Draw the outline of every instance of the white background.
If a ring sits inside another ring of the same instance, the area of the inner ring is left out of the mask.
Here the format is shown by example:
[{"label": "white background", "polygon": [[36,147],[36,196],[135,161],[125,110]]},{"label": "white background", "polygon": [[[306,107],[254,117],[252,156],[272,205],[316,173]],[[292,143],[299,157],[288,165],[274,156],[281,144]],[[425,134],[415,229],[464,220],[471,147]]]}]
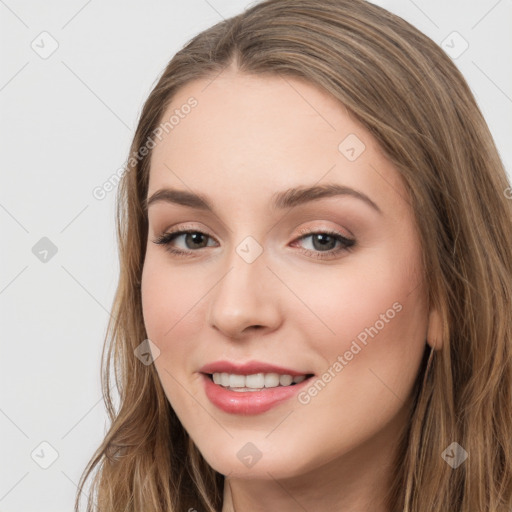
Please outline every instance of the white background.
[{"label": "white background", "polygon": [[[1,67],[0,72],[1,137],[0,210],[1,242],[0,283],[1,338],[0,371],[0,512],[45,512],[72,511],[77,483],[83,469],[105,433],[106,421],[100,386],[100,354],[118,274],[113,192],[100,202],[91,193],[124,164],[143,102],[173,54],[195,34],[223,19],[239,13],[253,1],[205,0],[134,2],[87,0],[32,2],[21,0],[0,0]],[[468,49],[454,61],[464,74],[488,122],[510,177],[512,97],[512,2],[508,0],[381,0],[375,2],[409,21],[439,44],[455,30],[470,44]],[[58,252],[44,264],[31,251],[42,237],[49,237]],[[59,43],[56,51],[44,60],[32,49],[31,44],[50,48],[51,40],[40,35],[45,30]],[[40,442],[47,441],[59,456],[46,470],[40,467],[31,456],[35,449],[38,461],[49,463],[52,449]]]}]

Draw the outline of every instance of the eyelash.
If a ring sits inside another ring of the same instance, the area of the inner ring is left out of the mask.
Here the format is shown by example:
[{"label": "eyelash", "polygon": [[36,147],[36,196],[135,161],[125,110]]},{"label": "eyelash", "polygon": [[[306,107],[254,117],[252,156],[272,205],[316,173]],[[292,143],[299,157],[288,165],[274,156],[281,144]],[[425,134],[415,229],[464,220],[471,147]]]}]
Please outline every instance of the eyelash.
[{"label": "eyelash", "polygon": [[[356,240],[345,237],[336,231],[328,230],[316,230],[302,229],[298,231],[303,235],[295,240],[300,240],[316,234],[323,234],[331,236],[337,241],[342,244],[342,247],[335,250],[323,251],[317,251],[301,248],[299,249],[301,253],[311,256],[317,259],[327,259],[332,258],[344,251],[351,252],[356,242]],[[153,242],[159,245],[163,245],[168,252],[179,257],[193,257],[192,254],[200,249],[185,251],[171,247],[170,243],[176,238],[182,235],[189,234],[201,234],[213,240],[213,237],[196,229],[186,229],[184,230],[178,230],[165,233],[156,238]]]}]

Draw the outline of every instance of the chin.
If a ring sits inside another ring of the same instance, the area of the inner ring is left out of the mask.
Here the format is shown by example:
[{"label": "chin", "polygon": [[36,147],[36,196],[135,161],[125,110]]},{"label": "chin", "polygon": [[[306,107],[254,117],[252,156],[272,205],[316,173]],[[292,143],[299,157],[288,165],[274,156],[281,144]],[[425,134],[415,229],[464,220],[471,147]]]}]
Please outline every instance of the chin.
[{"label": "chin", "polygon": [[255,449],[249,445],[241,449],[233,445],[232,449],[226,448],[219,452],[213,451],[201,452],[203,456],[210,466],[218,472],[231,478],[268,480],[292,478],[304,472],[306,468],[297,465],[297,459],[291,451],[287,458],[275,450],[266,451],[262,450],[258,456]]}]

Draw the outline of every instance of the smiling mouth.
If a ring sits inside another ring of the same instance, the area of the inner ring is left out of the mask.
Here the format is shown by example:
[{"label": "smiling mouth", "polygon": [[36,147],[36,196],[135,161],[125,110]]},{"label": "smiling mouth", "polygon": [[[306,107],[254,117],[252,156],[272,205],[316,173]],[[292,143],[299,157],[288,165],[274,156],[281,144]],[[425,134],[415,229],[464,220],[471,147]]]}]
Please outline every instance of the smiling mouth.
[{"label": "smiling mouth", "polygon": [[230,374],[224,372],[215,374],[207,373],[204,374],[215,384],[229,391],[253,392],[294,386],[308,379],[312,378],[315,374],[309,374],[294,376],[284,374],[280,375],[275,373],[262,373],[247,375]]}]

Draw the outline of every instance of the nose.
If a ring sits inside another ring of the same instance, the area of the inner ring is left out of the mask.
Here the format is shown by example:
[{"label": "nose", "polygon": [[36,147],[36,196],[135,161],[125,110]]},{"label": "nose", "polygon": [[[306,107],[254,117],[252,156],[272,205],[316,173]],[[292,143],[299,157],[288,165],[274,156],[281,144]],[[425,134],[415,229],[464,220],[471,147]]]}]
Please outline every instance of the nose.
[{"label": "nose", "polygon": [[209,309],[209,326],[221,332],[227,337],[237,339],[242,338],[257,330],[262,333],[277,329],[282,321],[282,317],[279,281],[267,266],[263,254],[250,264],[245,261],[234,252],[233,256],[230,260],[230,265],[228,270],[212,290]]}]

